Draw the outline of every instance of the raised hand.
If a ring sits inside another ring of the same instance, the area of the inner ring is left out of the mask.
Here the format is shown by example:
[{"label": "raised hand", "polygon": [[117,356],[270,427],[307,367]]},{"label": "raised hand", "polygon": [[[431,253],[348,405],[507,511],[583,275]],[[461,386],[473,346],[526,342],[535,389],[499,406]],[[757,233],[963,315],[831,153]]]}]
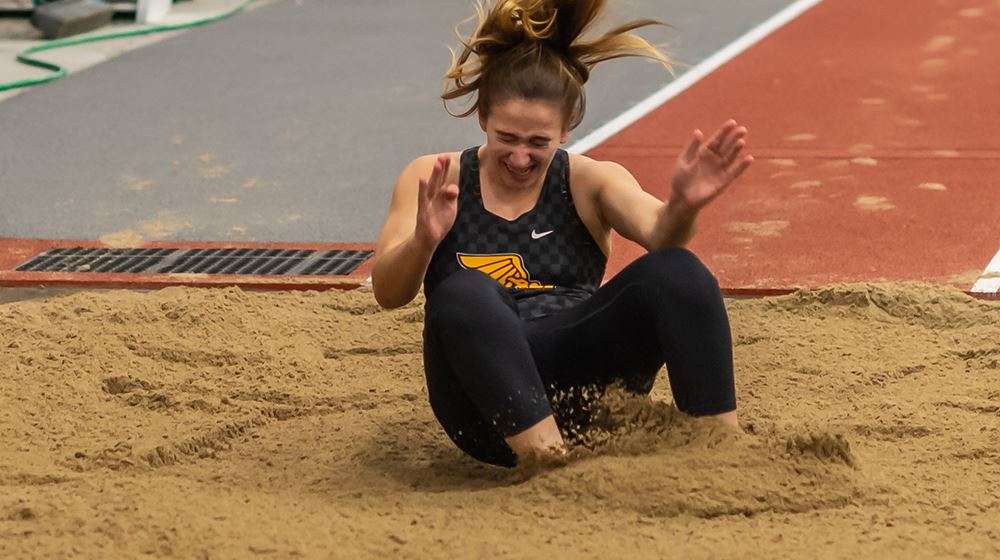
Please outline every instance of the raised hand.
[{"label": "raised hand", "polygon": [[693,139],[684,152],[678,156],[671,182],[672,191],[671,203],[680,202],[692,211],[697,212],[720,194],[749,167],[753,160],[751,155],[743,155],[742,151],[746,144],[745,137],[748,131],[747,127],[739,126],[735,120],[730,119],[717,130],[708,140],[703,142],[703,136],[701,130],[695,130]]},{"label": "raised hand", "polygon": [[432,247],[436,247],[453,226],[457,213],[457,200],[459,188],[455,183],[445,184],[451,160],[448,156],[442,155],[437,158],[430,178],[419,180],[417,219],[415,234],[419,239]]}]

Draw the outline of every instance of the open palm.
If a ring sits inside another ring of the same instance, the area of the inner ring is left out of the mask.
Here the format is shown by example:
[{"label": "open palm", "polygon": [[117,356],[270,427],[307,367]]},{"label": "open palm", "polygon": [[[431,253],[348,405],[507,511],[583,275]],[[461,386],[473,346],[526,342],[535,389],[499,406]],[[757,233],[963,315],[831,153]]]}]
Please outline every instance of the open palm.
[{"label": "open palm", "polygon": [[745,137],[748,131],[746,127],[738,126],[735,120],[729,120],[716,131],[708,140],[703,142],[703,136],[700,130],[695,130],[693,139],[684,152],[678,156],[671,182],[672,193],[671,200],[683,204],[694,211],[698,211],[720,194],[749,167],[753,160],[752,156],[742,154],[746,144]]},{"label": "open palm", "polygon": [[446,182],[450,165],[450,158],[445,155],[439,155],[435,163],[431,175],[428,179],[419,179],[419,186],[417,216],[417,221],[415,233],[435,247],[445,236],[453,226],[457,213],[457,200],[459,188],[457,184]]}]

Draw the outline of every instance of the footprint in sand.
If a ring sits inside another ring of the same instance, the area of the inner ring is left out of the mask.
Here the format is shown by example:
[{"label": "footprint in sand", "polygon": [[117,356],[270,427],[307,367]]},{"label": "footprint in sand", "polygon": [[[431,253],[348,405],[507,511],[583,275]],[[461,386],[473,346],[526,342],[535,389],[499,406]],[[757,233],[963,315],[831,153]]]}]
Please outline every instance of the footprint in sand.
[{"label": "footprint in sand", "polygon": [[897,125],[914,128],[922,126],[925,124],[921,120],[909,117],[896,117],[895,121]]},{"label": "footprint in sand", "polygon": [[[207,179],[216,179],[221,178],[229,174],[231,170],[231,165],[215,165],[210,167],[203,167],[199,172],[200,176]],[[208,165],[217,159],[217,156],[213,153],[207,152],[198,156],[198,160],[204,165]]]},{"label": "footprint in sand", "polygon": [[859,196],[853,204],[860,210],[865,211],[873,211],[890,210],[895,208],[894,204],[890,203],[886,197],[876,196]]},{"label": "footprint in sand", "polygon": [[823,182],[818,180],[806,180],[793,183],[789,188],[796,189],[806,189],[818,187],[822,186]]},{"label": "footprint in sand", "polygon": [[858,165],[867,166],[877,166],[877,160],[873,158],[869,157],[858,157],[852,159],[851,162]]},{"label": "footprint in sand", "polygon": [[204,169],[200,173],[203,178],[213,179],[221,178],[229,174],[231,170],[231,166],[225,165],[219,165]]},{"label": "footprint in sand", "polygon": [[781,231],[788,227],[789,222],[782,220],[769,220],[771,221],[751,222],[731,222],[726,225],[728,231],[735,233],[748,233],[755,236],[770,237],[775,237],[781,235]]},{"label": "footprint in sand", "polygon": [[98,240],[106,246],[114,248],[120,248],[135,247],[143,242],[143,237],[137,232],[133,230],[121,230],[100,236]]},{"label": "footprint in sand", "polygon": [[922,74],[932,76],[940,73],[948,67],[949,61],[941,58],[930,58],[932,59],[927,59],[921,62],[919,70]]},{"label": "footprint in sand", "polygon": [[859,154],[859,155],[871,153],[875,149],[874,145],[866,143],[858,143],[860,144],[855,144],[849,147],[849,152],[853,154]]},{"label": "footprint in sand", "polygon": [[146,239],[160,239],[185,229],[193,227],[191,222],[178,217],[167,211],[161,211],[156,218],[143,221],[132,228],[109,233],[98,237],[101,242],[111,247],[135,247]]},{"label": "footprint in sand", "polygon": [[931,38],[925,45],[923,51],[930,53],[934,53],[948,48],[955,42],[955,38],[952,36],[944,35],[940,35]]},{"label": "footprint in sand", "polygon": [[937,191],[943,191],[947,190],[946,186],[940,183],[928,182],[918,184],[918,188],[926,190]]},{"label": "footprint in sand", "polygon": [[156,181],[149,179],[142,179],[131,176],[123,176],[122,181],[128,190],[137,191],[141,191],[146,190],[156,185]]},{"label": "footprint in sand", "polygon": [[827,177],[827,181],[831,182],[836,181],[852,181],[857,179],[852,175],[835,175],[837,176]]},{"label": "footprint in sand", "polygon": [[811,141],[816,139],[818,137],[814,134],[810,133],[797,133],[785,137],[784,140],[790,142],[798,142]]},{"label": "footprint in sand", "polygon": [[795,167],[798,165],[796,161],[791,159],[770,159],[769,162],[779,167]]}]

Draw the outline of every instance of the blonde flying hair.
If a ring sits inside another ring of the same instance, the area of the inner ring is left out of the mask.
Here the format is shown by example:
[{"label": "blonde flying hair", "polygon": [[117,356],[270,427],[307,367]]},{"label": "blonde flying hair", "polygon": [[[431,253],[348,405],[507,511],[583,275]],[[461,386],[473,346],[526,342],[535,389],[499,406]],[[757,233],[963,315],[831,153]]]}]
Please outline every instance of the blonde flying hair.
[{"label": "blonde flying hair", "polygon": [[[616,27],[589,41],[580,38],[603,11],[608,0],[496,0],[490,9],[477,1],[478,26],[467,39],[455,28],[463,49],[457,54],[453,49],[451,66],[445,76],[445,88],[441,97],[450,115],[463,117],[476,113],[485,118],[493,104],[515,98],[553,102],[562,108],[565,130],[573,130],[582,121],[586,103],[583,89],[593,66],[602,61],[629,56],[645,57],[661,63],[671,72],[674,62],[649,42],[630,32],[641,27],[664,24],[654,19],[637,19]],[[448,109],[448,101],[472,94],[476,95],[469,110],[457,114]]]}]

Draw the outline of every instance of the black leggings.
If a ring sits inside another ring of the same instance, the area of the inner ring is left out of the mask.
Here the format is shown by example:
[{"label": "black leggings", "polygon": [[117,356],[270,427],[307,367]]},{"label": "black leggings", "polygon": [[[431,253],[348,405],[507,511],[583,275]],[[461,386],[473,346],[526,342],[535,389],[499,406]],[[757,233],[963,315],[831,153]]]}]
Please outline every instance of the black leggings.
[{"label": "black leggings", "polygon": [[626,267],[588,299],[574,307],[530,322],[519,318],[515,301],[497,282],[479,271],[461,270],[442,281],[427,300],[424,334],[424,364],[431,408],[449,437],[460,449],[482,462],[514,467],[517,458],[503,438],[523,431],[555,412],[559,424],[560,408],[549,403],[556,395],[594,386],[602,388],[620,380],[628,390],[648,395],[660,367],[666,364],[675,402],[680,410],[697,417],[736,410],[730,326],[717,281],[695,255],[685,249],[671,248],[646,254]]}]

